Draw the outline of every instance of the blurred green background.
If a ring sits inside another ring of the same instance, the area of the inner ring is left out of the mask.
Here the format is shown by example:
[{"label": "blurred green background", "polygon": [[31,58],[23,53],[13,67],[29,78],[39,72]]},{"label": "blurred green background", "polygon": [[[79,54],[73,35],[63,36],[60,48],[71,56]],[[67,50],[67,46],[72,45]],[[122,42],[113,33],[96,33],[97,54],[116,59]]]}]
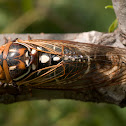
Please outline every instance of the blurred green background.
[{"label": "blurred green background", "polygon": [[[108,9],[106,11],[105,6],[112,4],[110,0],[0,0],[0,32],[3,33],[66,33],[71,32],[71,33],[88,31],[95,30],[105,32],[107,32],[109,26],[115,18],[114,10]],[[104,104],[86,103],[78,101],[66,100],[54,100],[50,101],[37,101],[23,102],[6,105],[0,104],[0,126],[121,126],[126,126],[126,108],[122,109],[116,106]]]}]

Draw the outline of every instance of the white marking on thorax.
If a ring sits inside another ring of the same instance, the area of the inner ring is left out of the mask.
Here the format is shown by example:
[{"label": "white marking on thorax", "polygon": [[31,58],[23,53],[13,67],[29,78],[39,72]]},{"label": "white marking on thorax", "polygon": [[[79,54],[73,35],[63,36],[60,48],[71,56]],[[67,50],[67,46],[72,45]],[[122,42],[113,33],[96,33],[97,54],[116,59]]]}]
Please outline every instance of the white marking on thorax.
[{"label": "white marking on thorax", "polygon": [[82,54],[81,56],[80,54],[80,58],[83,58]]},{"label": "white marking on thorax", "polygon": [[11,66],[10,65],[9,70],[13,70],[16,69],[16,66]]},{"label": "white marking on thorax", "polygon": [[53,61],[59,61],[60,59],[60,57],[56,56],[54,58],[53,56]]},{"label": "white marking on thorax", "polygon": [[34,49],[32,49],[31,54],[35,54],[37,51]]},{"label": "white marking on thorax", "polygon": [[42,48],[41,47],[37,47],[38,50],[42,50]]},{"label": "white marking on thorax", "polygon": [[56,47],[55,49],[55,44],[53,47],[54,51],[55,51]]},{"label": "white marking on thorax", "polygon": [[32,64],[32,70],[35,70],[36,69],[36,65],[34,64]]},{"label": "white marking on thorax", "polygon": [[41,63],[47,63],[49,60],[50,59],[48,55],[44,54],[42,56],[41,55],[39,59]]},{"label": "white marking on thorax", "polygon": [[9,49],[9,52],[16,52],[18,50],[14,49]]},{"label": "white marking on thorax", "polygon": [[65,56],[64,59],[65,60],[67,61],[69,58],[68,56]]},{"label": "white marking on thorax", "polygon": [[72,61],[75,61],[75,58],[73,56]]},{"label": "white marking on thorax", "polygon": [[15,54],[15,52],[14,52],[10,54],[10,57],[13,57]]},{"label": "white marking on thorax", "polygon": [[28,50],[25,54],[25,57],[29,57],[28,52]]},{"label": "white marking on thorax", "polygon": [[91,60],[90,62],[91,58],[87,55],[86,54],[88,61],[88,65],[87,69],[84,74],[87,74],[90,70],[91,64]]},{"label": "white marking on thorax", "polygon": [[25,60],[25,62],[28,67],[29,63],[29,59]]}]

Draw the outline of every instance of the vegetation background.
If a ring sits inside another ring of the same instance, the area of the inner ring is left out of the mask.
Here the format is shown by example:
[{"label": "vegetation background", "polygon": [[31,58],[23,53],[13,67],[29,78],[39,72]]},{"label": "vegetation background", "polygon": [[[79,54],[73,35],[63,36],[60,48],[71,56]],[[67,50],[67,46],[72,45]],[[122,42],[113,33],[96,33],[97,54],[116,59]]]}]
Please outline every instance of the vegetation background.
[{"label": "vegetation background", "polygon": [[[112,9],[108,9],[106,11],[105,6],[110,5],[112,4],[110,0],[51,0],[0,0],[0,32],[3,33],[68,33],[81,32],[95,30],[103,32],[107,32],[108,28],[115,18],[115,15]],[[0,126],[60,126],[118,126],[126,126],[126,108],[122,109],[116,106],[104,104],[86,103],[78,101],[68,100],[56,100],[48,101],[33,101],[23,102],[6,105],[0,104]]]}]

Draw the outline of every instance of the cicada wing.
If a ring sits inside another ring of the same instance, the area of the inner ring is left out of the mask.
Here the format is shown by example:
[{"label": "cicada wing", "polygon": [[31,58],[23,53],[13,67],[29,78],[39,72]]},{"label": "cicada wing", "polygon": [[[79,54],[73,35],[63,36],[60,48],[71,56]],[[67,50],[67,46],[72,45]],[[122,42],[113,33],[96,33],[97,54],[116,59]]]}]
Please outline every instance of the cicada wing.
[{"label": "cicada wing", "polygon": [[[31,40],[29,41],[23,41],[22,43],[26,44],[37,50],[48,53],[54,54],[61,55],[70,50],[73,52],[77,52],[79,56],[80,54],[84,57],[86,57],[87,58],[80,62],[75,62],[71,61],[69,62],[65,62],[60,66],[57,65],[52,67],[48,68],[48,72],[44,72],[38,77],[34,79],[36,80],[30,79],[32,80],[24,80],[24,84],[27,83],[34,86],[41,87],[67,89],[79,89],[84,88],[82,89],[93,88],[97,88],[111,85],[115,84],[120,83],[121,79],[119,78],[123,77],[124,81],[126,78],[124,75],[126,67],[125,62],[125,58],[126,50],[124,49],[120,49],[112,47],[101,46],[97,45],[83,43],[79,43],[67,41],[57,40]],[[43,69],[39,70],[43,72]],[[38,71],[34,73],[37,74]],[[75,50],[79,50],[78,52]],[[45,80],[42,82],[40,81]],[[66,52],[65,50],[66,47]],[[67,52],[70,53],[72,52]]]},{"label": "cicada wing", "polygon": [[65,74],[65,70],[63,65],[61,64],[57,64],[59,65],[56,65],[45,68],[40,69],[32,73],[24,79],[23,80],[18,82],[18,85],[23,85],[21,84],[35,86],[42,84],[41,85],[45,83],[48,83],[52,81],[56,81]]},{"label": "cicada wing", "polygon": [[41,40],[28,40],[24,41],[22,40],[17,40],[17,42],[27,45],[31,48],[36,50],[39,51],[52,54],[59,54],[60,55],[62,53],[63,49],[61,48],[63,48],[62,44],[56,43],[50,40],[51,41]]}]

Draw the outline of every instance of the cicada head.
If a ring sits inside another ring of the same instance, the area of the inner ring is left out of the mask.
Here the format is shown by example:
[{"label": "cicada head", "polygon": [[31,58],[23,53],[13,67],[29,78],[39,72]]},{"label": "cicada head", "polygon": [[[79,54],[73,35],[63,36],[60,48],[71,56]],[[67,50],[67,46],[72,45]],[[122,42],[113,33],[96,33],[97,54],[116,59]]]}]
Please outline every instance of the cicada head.
[{"label": "cicada head", "polygon": [[0,47],[0,81],[3,83],[11,83],[13,79],[17,78],[20,79],[30,72],[29,65],[30,67],[30,61],[31,57],[30,56],[28,47],[22,44],[21,44],[14,42],[8,42],[8,43]]}]

